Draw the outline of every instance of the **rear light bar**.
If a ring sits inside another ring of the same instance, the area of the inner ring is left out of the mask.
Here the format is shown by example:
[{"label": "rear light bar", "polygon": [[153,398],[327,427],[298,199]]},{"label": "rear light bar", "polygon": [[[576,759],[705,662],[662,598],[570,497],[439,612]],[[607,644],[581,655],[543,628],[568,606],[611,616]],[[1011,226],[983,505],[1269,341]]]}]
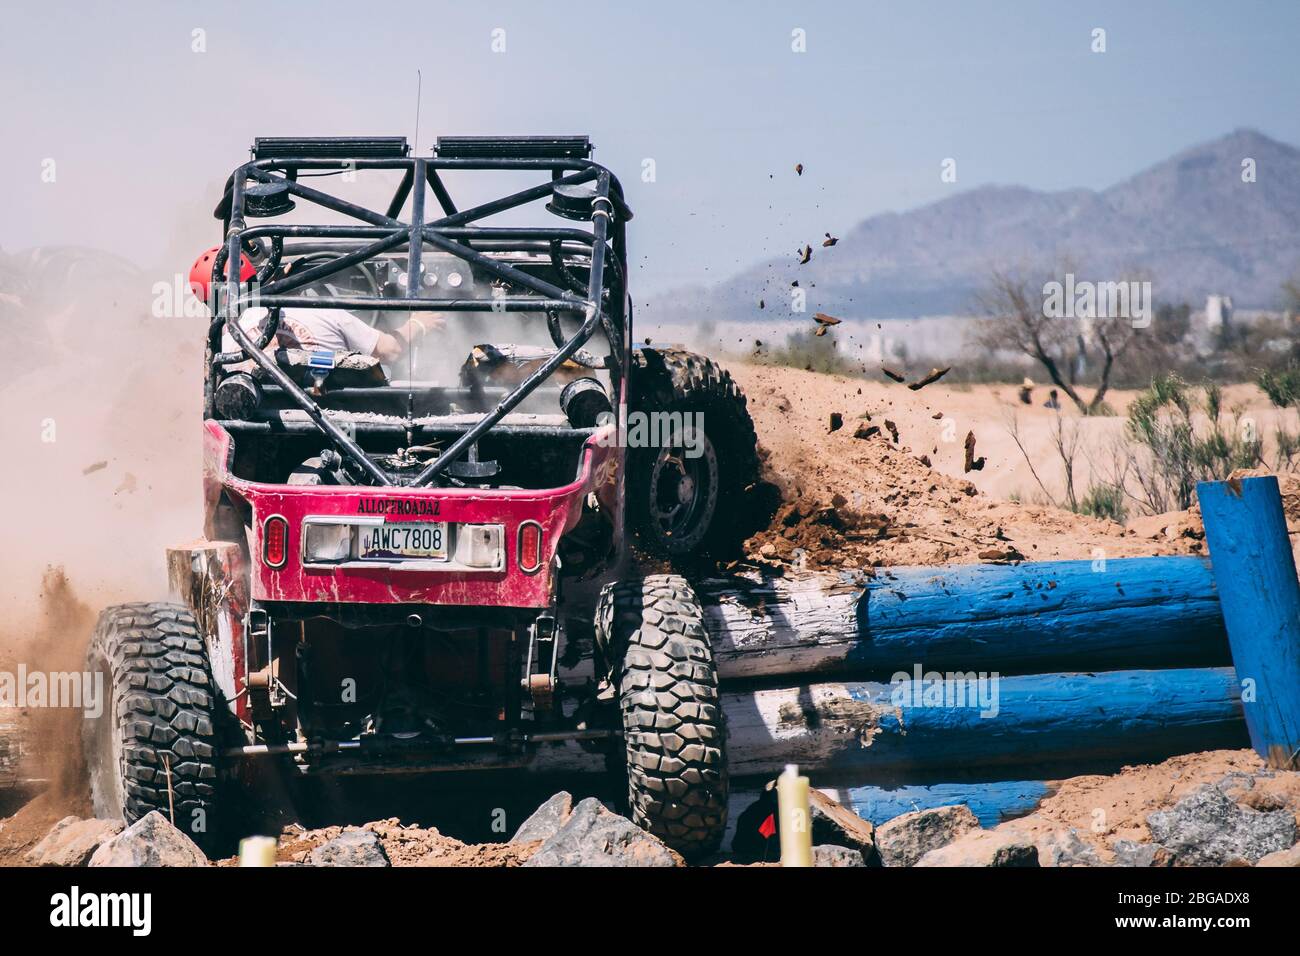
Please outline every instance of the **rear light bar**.
[{"label": "rear light bar", "polygon": [[282,515],[272,515],[265,520],[262,531],[263,549],[263,558],[266,565],[273,569],[278,569],[284,566],[287,559],[288,549],[288,522]]},{"label": "rear light bar", "polygon": [[434,152],[438,157],[452,159],[507,159],[530,158],[552,159],[569,158],[587,159],[591,154],[592,146],[588,137],[584,135],[571,136],[438,136]]},{"label": "rear light bar", "polygon": [[518,532],[518,539],[517,560],[519,568],[524,574],[533,574],[540,570],[542,562],[542,527],[538,522],[529,520],[520,524]]},{"label": "rear light bar", "polygon": [[372,159],[401,158],[410,154],[406,136],[342,137],[256,137],[251,152],[255,160],[276,159]]}]

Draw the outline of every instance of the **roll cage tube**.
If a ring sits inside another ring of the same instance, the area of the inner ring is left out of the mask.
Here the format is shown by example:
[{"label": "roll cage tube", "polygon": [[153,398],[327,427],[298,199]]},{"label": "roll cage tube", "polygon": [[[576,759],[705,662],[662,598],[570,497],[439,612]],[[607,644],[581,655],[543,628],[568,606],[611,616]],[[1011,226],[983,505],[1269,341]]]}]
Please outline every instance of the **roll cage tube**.
[{"label": "roll cage tube", "polygon": [[[212,415],[212,399],[223,366],[249,358],[301,409],[341,454],[380,486],[398,483],[327,417],[319,405],[263,351],[274,335],[282,308],[335,308],[400,311],[545,311],[558,350],[408,483],[411,488],[429,484],[524,400],[565,362],[577,354],[603,324],[610,347],[610,370],[617,380],[622,377],[626,330],[626,241],[621,190],[611,172],[590,160],[571,157],[437,156],[430,157],[342,158],[314,156],[261,158],[240,166],[229,179],[228,196],[218,208],[227,225],[226,242],[213,263],[212,288],[224,288],[224,301],[209,330],[205,414]],[[418,274],[425,243],[467,262],[510,285],[532,293],[485,300],[292,295],[295,290],[405,245],[408,274]],[[272,276],[288,239],[361,240],[362,244],[325,262],[252,288],[241,285],[236,274],[222,277],[225,261],[237,261],[242,244],[265,238],[271,239],[271,259],[258,270],[259,283]],[[571,228],[475,226],[474,221],[550,196],[557,185],[580,185],[595,180],[590,212],[591,232]],[[366,223],[362,226],[265,225],[249,228],[245,220],[245,186],[247,182],[282,183],[292,195]],[[400,169],[406,170],[384,214],[334,197],[296,181],[300,169]],[[551,181],[458,212],[439,175],[439,169],[550,171]],[[536,250],[548,255],[566,288],[549,283],[486,253]],[[238,324],[244,309],[255,305],[267,307],[269,318],[253,340]],[[556,333],[560,311],[582,314],[582,325],[566,342]],[[585,291],[564,257],[585,252],[589,266]],[[432,189],[444,216],[425,222],[424,185]],[[219,352],[222,330],[230,332],[240,351]],[[413,202],[410,223],[394,218],[409,196]],[[615,282],[605,307],[606,258]]]}]

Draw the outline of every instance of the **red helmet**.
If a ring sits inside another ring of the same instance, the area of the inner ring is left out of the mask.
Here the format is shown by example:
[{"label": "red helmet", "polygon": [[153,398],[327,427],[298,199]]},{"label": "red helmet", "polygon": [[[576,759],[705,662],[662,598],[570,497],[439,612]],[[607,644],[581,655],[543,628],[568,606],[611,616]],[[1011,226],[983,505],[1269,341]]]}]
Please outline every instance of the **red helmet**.
[{"label": "red helmet", "polygon": [[[194,263],[189,273],[189,286],[194,295],[206,303],[209,299],[209,284],[212,276],[213,264],[222,247],[218,246],[205,251]],[[257,271],[247,256],[241,253],[240,264],[239,281],[244,282],[254,277]],[[229,269],[227,265],[226,275],[229,276]]]}]

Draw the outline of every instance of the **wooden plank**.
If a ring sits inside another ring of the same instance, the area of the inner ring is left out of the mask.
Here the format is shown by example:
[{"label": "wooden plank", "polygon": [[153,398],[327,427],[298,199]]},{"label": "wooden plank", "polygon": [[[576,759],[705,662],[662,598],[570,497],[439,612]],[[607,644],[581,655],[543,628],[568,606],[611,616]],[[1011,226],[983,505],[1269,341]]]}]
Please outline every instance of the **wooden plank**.
[{"label": "wooden plank", "polygon": [[1217,666],[1231,664],[1216,591],[1207,560],[1171,557],[1032,563],[1017,566],[977,565],[882,570],[874,577],[820,575],[757,583],[738,578],[707,580],[697,584],[723,681],[796,674],[890,675],[919,663],[942,670],[982,669],[1024,673],[1156,667]]},{"label": "wooden plank", "polygon": [[1198,484],[1197,490],[1236,673],[1242,687],[1245,717],[1252,746],[1273,767],[1292,769],[1300,762],[1300,585],[1289,541],[1278,483],[1274,475]]}]

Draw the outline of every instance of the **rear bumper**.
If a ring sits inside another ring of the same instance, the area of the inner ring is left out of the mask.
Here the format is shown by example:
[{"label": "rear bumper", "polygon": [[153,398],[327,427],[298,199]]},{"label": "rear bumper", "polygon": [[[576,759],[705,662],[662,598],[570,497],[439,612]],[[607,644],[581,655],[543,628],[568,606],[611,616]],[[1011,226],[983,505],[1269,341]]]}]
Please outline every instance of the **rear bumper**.
[{"label": "rear bumper", "polygon": [[[234,440],[218,423],[205,421],[204,446],[205,494],[210,511],[222,491],[251,508],[250,555],[250,596],[254,601],[471,606],[543,608],[551,601],[556,552],[561,537],[579,523],[585,497],[592,492],[616,515],[622,513],[618,496],[618,460],[612,443],[601,443],[599,433],[584,444],[575,481],[560,488],[536,490],[423,489],[267,484],[242,480],[229,471]],[[323,517],[380,519],[384,522],[437,521],[452,524],[503,524],[505,559],[502,570],[474,570],[422,561],[375,564],[354,561],[335,566],[307,565],[302,561],[301,538],[305,519]],[[272,569],[263,559],[263,529],[267,517],[282,516],[288,524],[288,549],[283,565]],[[519,527],[531,521],[542,527],[542,564],[535,573],[525,573],[519,562]]]}]

